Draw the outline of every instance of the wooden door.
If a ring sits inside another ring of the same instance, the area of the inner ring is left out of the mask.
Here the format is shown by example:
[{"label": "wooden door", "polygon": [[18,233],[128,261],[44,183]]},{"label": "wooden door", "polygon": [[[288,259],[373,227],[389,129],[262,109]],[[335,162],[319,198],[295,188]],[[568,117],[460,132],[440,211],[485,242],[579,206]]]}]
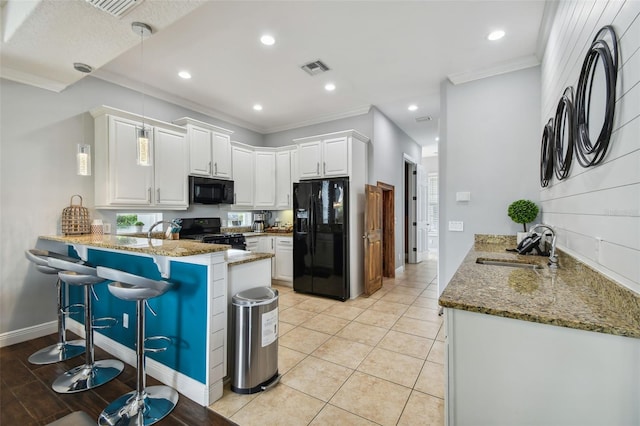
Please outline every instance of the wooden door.
[{"label": "wooden door", "polygon": [[366,295],[371,295],[382,287],[383,251],[382,229],[383,227],[383,192],[382,188],[365,184],[365,215],[364,222],[365,234],[363,235],[364,245],[364,256],[365,276],[364,291]]}]

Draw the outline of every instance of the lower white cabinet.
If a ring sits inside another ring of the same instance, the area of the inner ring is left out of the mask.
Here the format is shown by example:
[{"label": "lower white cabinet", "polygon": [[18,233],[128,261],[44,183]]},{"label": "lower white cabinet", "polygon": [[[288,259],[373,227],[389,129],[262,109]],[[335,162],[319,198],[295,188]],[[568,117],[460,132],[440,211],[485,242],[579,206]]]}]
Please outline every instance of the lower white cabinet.
[{"label": "lower white cabinet", "polygon": [[274,279],[290,282],[293,282],[293,237],[275,237],[275,258]]}]

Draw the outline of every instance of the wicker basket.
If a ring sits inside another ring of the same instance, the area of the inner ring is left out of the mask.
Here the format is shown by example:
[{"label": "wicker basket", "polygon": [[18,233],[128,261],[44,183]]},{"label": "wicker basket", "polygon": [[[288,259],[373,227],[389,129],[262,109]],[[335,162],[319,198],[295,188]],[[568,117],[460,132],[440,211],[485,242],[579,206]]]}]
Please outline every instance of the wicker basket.
[{"label": "wicker basket", "polygon": [[[69,235],[90,234],[90,229],[89,210],[82,206],[82,197],[76,194],[71,197],[70,206],[63,209],[61,223],[61,227],[63,235]],[[77,197],[81,200],[79,205],[73,205],[73,197]]]}]

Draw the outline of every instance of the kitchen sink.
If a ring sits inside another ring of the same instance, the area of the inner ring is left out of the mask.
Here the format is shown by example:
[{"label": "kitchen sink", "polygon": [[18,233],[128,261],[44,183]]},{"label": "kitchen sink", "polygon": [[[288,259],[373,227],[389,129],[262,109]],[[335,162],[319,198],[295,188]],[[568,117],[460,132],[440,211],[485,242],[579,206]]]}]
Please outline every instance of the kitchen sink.
[{"label": "kitchen sink", "polygon": [[543,269],[543,266],[536,263],[532,263],[522,260],[495,259],[489,258],[477,258],[476,261],[477,264],[497,266],[501,266],[518,268],[537,269]]}]

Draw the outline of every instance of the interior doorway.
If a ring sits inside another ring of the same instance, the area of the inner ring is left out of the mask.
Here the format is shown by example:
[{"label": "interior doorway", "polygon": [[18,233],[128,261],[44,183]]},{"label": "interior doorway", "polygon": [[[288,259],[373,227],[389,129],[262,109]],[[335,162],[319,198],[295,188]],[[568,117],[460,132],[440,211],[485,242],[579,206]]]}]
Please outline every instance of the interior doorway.
[{"label": "interior doorway", "polygon": [[418,185],[417,179],[418,169],[418,163],[406,154],[404,156],[404,239],[404,263],[414,264],[419,262],[418,251],[418,240],[417,236],[418,214],[417,207],[420,202],[417,189]]},{"label": "interior doorway", "polygon": [[395,265],[395,189],[393,185],[378,181],[377,186],[382,189],[383,193],[382,233],[383,237],[383,266],[382,271],[383,277],[394,278],[396,266]]}]

